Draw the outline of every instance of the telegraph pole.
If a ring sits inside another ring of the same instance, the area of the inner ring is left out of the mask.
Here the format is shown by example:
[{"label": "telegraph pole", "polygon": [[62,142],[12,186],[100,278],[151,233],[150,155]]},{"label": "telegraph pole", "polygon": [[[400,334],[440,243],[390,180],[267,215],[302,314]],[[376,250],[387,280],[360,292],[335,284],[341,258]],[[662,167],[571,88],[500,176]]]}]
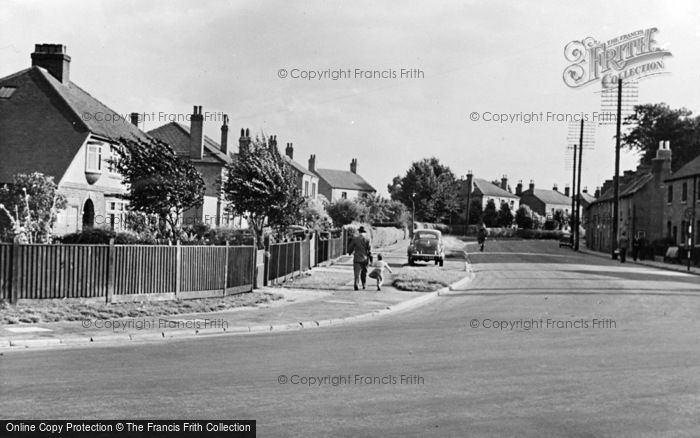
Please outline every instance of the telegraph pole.
[{"label": "telegraph pole", "polygon": [[575,246],[576,236],[575,234],[576,218],[575,214],[576,210],[576,199],[575,195],[576,191],[576,187],[577,157],[576,158],[577,150],[577,146],[578,145],[574,144],[573,155],[574,160],[573,165],[573,178],[571,191],[572,197],[572,204],[570,217],[571,229],[571,244],[572,250]]},{"label": "telegraph pole", "polygon": [[574,251],[579,251],[580,230],[580,209],[581,187],[581,175],[582,159],[583,141],[584,125],[584,121],[582,118],[580,128],[580,133],[578,154],[578,171],[577,192],[575,201],[576,209],[576,218],[575,222],[576,226],[576,235]]},{"label": "telegraph pole", "polygon": [[615,166],[614,188],[613,219],[611,241],[612,255],[612,259],[617,259],[616,248],[617,250],[617,241],[619,218],[619,177],[620,155],[621,133],[621,117],[622,83],[622,79],[618,77],[617,115],[616,126]]}]

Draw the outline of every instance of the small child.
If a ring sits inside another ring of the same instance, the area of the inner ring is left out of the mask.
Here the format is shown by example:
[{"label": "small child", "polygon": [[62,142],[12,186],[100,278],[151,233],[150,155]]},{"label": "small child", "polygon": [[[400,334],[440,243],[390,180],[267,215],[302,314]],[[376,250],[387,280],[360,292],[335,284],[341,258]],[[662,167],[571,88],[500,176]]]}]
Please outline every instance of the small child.
[{"label": "small child", "polygon": [[381,287],[383,283],[383,277],[385,267],[389,272],[393,273],[393,272],[387,263],[383,261],[383,258],[381,254],[377,254],[376,261],[372,265],[373,270],[369,274],[370,278],[375,278],[377,281],[377,290],[381,292]]}]

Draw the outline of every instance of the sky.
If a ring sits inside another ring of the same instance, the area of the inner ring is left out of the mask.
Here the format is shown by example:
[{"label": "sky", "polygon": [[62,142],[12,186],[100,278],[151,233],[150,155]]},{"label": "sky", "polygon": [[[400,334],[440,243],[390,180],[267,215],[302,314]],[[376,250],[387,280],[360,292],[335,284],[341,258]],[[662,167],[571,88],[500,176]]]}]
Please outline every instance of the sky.
[{"label": "sky", "polygon": [[[532,180],[541,188],[571,184],[571,161],[567,157],[569,122],[547,119],[547,113],[577,115],[601,111],[598,83],[572,89],[563,82],[563,71],[569,64],[563,50],[569,42],[591,37],[601,42],[642,29],[657,28],[655,42],[673,55],[664,59],[664,73],[640,80],[638,103],[659,103],[700,112],[700,2],[690,0],[664,3],[657,1],[323,1],[13,1],[2,0],[0,19],[0,78],[31,66],[30,55],[36,43],[66,44],[71,60],[71,80],[120,114],[146,113],[145,131],[190,114],[194,105],[203,106],[206,134],[216,140],[220,139],[221,114],[228,114],[231,126],[229,143],[235,142],[241,128],[278,137],[280,147],[292,141],[295,160],[306,166],[310,154],[315,154],[318,168],[349,169],[351,159],[358,158],[358,172],[383,195],[395,175],[403,175],[414,161],[435,156],[460,178],[471,170],[475,177],[492,180],[507,175],[511,185]],[[614,174],[614,126],[595,126],[592,149],[584,149],[582,183],[591,192]],[[541,120],[496,122],[492,114],[544,114]],[[620,170],[636,168],[637,155],[624,151]],[[338,70],[345,74],[336,80],[327,77]],[[326,77],[307,78],[324,70]]]}]

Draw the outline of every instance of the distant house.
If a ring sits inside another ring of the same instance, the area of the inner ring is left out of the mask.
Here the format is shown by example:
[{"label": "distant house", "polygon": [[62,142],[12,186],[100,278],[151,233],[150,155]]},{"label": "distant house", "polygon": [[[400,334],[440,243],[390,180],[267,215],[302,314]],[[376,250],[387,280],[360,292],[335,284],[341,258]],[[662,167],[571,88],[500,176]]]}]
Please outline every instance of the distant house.
[{"label": "distant house", "polygon": [[[303,165],[293,160],[294,152],[293,143],[287,143],[285,150],[284,158],[290,166],[294,173],[297,186],[303,196],[307,198],[316,199],[318,193],[319,181],[319,177],[310,170],[312,168],[315,161],[315,155],[311,155],[309,162],[309,169],[305,169]],[[269,142],[271,147],[277,147],[277,136],[271,136]]]},{"label": "distant house", "polygon": [[474,199],[481,202],[482,209],[485,209],[488,202],[493,200],[497,209],[500,208],[501,204],[506,203],[513,212],[520,207],[520,197],[510,192],[507,177],[503,176],[499,185],[484,179],[478,178],[472,178],[473,185],[472,192],[470,196],[471,203]]},{"label": "distant house", "polygon": [[[184,225],[205,224],[212,226],[226,226],[233,225],[233,218],[226,213],[226,204],[221,193],[221,186],[225,177],[226,167],[232,160],[228,144],[228,117],[225,115],[221,128],[221,139],[220,144],[203,134],[203,123],[204,119],[201,106],[194,106],[193,112],[190,117],[190,126],[174,122],[163,125],[148,132],[149,135],[170,145],[178,156],[187,157],[202,176],[205,183],[204,201],[202,206],[185,211],[182,220]],[[250,137],[242,129],[239,143],[246,145],[250,142]]]},{"label": "distant house", "polygon": [[67,208],[59,212],[54,231],[59,235],[78,231],[85,227],[102,226],[121,228],[125,222],[127,201],[123,198],[127,188],[122,183],[122,176],[115,171],[108,161],[120,146],[119,139],[144,140],[148,137],[134,125],[85,91],[70,80],[70,58],[63,44],[35,44],[31,67],[0,79],[0,184],[11,182],[14,174],[38,172],[54,177],[59,192],[67,198]]},{"label": "distant house", "polygon": [[568,214],[571,212],[571,200],[566,194],[559,192],[556,184],[551,190],[545,189],[539,189],[535,188],[535,183],[531,180],[528,190],[522,191],[522,184],[520,181],[516,188],[516,195],[520,195],[520,201],[521,205],[527,205],[535,212],[551,220],[556,210],[561,210]]},{"label": "distant house", "polygon": [[[693,218],[692,212],[696,209],[700,199],[700,155],[683,166],[664,181],[665,191],[664,226],[664,237],[671,237],[677,244],[688,244],[689,233]],[[692,245],[700,244],[700,215],[695,214],[694,232],[695,240]]]},{"label": "distant house", "polygon": [[357,173],[357,158],[351,160],[349,171],[330,169],[316,169],[315,164],[315,155],[312,155],[309,160],[309,170],[319,176],[319,194],[323,195],[331,202],[341,199],[352,199],[370,194],[376,193],[376,191],[364,178]]},{"label": "distant house", "polygon": [[[662,143],[656,153],[651,165],[641,165],[634,171],[626,171],[621,175],[619,185],[619,219],[617,240],[623,231],[630,238],[639,235],[651,241],[664,237],[671,237],[675,240],[678,236],[678,225],[669,220],[664,224],[665,208],[674,204],[674,187],[682,187],[683,175],[678,173],[681,178],[668,182],[664,182],[671,178],[671,166],[672,154],[669,146]],[[585,210],[586,244],[588,248],[603,252],[611,252],[614,246],[612,231],[614,212],[614,188],[612,180],[607,180],[602,188],[600,196]],[[679,212],[682,207],[682,200],[677,206]],[[682,182],[676,186],[676,181]]]}]

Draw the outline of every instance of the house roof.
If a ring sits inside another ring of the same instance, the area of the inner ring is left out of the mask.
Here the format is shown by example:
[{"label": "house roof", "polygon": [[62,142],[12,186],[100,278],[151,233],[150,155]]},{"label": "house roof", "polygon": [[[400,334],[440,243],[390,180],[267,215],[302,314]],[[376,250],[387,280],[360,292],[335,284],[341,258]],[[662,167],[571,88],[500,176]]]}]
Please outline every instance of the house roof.
[{"label": "house roof", "polygon": [[590,193],[584,192],[582,192],[580,193],[581,201],[586,203],[589,204],[596,201],[596,198],[592,195]]},{"label": "house roof", "polygon": [[[173,148],[177,155],[189,157],[190,151],[190,129],[188,126],[174,122],[163,125],[148,132],[148,134],[168,144]],[[231,157],[223,153],[219,144],[205,135],[203,140],[204,144],[204,153],[201,162],[218,163],[222,163],[227,164],[231,162]]]},{"label": "house roof", "polygon": [[0,181],[9,182],[14,174],[31,171],[37,171],[56,178],[57,182],[63,175],[82,145],[90,134],[115,142],[121,138],[146,140],[147,136],[134,125],[72,82],[63,84],[41,67],[34,66],[0,79],[0,86],[15,90],[6,97],[0,100],[0,149],[3,157],[0,169]]},{"label": "house roof", "polygon": [[[633,195],[644,187],[649,182],[655,177],[648,171],[644,171],[642,172],[636,172],[630,176],[620,178],[619,194],[621,198]],[[600,197],[591,203],[607,202],[614,200],[614,186],[611,185],[601,193]]]},{"label": "house roof", "polygon": [[539,189],[535,188],[533,194],[529,189],[526,193],[531,194],[546,204],[563,205],[571,205],[571,199],[563,194],[557,191],[548,189]]},{"label": "house roof", "polygon": [[514,198],[518,199],[518,196],[505,190],[491,182],[484,179],[476,178],[472,181],[475,187],[475,193],[479,193],[484,196],[503,197]]},{"label": "house roof", "polygon": [[375,192],[376,190],[363,178],[361,176],[350,171],[346,171],[330,169],[317,169],[315,173],[333,188]]},{"label": "house roof", "polygon": [[286,155],[283,156],[287,163],[298,172],[302,174],[311,176],[315,177],[318,176],[311,172],[299,163],[293,160],[293,159]]},{"label": "house roof", "polygon": [[671,181],[700,175],[700,155],[684,165],[677,171],[670,176],[666,181]]}]

